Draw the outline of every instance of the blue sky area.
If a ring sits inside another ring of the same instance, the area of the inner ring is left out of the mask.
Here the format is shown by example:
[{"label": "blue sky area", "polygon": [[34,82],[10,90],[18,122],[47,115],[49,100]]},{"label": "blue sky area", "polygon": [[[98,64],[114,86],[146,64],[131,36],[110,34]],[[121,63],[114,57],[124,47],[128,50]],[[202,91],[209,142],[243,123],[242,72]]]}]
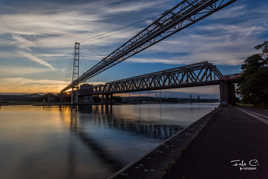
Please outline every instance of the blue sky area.
[{"label": "blue sky area", "polygon": [[[152,1],[144,0],[78,0],[74,1],[68,0],[0,0],[0,77],[2,84],[0,88],[0,92],[36,92],[57,91],[70,82],[72,65],[74,42],[79,41],[81,45],[81,73],[85,71],[149,24],[158,17],[166,10],[177,4],[180,0],[156,0]],[[109,81],[183,65],[205,61],[216,64],[223,74],[236,73],[240,71],[240,65],[249,55],[261,52],[254,49],[254,46],[268,39],[268,4],[267,0],[237,0],[237,2],[194,25],[180,32],[109,70],[90,80],[90,82]],[[192,93],[196,91],[205,94],[218,94],[218,87],[206,87],[195,89],[181,89],[177,91]]]}]

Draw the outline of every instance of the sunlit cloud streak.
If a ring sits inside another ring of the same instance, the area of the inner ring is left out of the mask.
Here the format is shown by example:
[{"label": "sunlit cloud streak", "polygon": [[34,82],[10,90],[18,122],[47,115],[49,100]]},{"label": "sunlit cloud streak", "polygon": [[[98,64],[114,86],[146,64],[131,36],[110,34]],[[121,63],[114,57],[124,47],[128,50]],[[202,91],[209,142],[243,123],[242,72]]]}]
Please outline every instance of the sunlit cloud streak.
[{"label": "sunlit cloud streak", "polygon": [[39,64],[47,67],[52,70],[55,70],[55,68],[50,64],[40,58],[37,57],[29,53],[20,51],[19,50],[18,54],[30,60]]}]

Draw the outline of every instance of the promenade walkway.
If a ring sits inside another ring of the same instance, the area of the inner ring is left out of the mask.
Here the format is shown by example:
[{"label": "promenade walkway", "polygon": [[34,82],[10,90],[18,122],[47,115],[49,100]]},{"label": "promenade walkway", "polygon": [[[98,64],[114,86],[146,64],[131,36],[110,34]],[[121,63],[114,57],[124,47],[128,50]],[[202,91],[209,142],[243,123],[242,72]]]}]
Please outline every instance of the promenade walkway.
[{"label": "promenade walkway", "polygon": [[187,149],[171,168],[168,171],[164,178],[167,179],[224,179],[267,179],[268,177],[268,111],[254,110],[246,108],[228,107],[223,108],[214,115],[212,121],[207,126],[193,141]]}]

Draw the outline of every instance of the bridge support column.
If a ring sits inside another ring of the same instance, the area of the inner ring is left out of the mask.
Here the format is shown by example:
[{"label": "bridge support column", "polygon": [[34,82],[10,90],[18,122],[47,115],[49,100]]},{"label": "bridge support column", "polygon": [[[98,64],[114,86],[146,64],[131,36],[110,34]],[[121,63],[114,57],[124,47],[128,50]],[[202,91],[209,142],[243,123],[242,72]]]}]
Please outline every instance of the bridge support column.
[{"label": "bridge support column", "polygon": [[110,104],[111,106],[113,102],[112,98],[113,100],[113,94],[110,94]]},{"label": "bridge support column", "polygon": [[61,104],[65,102],[64,99],[64,95],[63,94],[59,94],[59,100]]},{"label": "bridge support column", "polygon": [[79,105],[92,105],[93,103],[93,98],[92,94],[93,90],[93,86],[92,85],[84,84],[80,86],[79,91]]},{"label": "bridge support column", "polygon": [[101,105],[105,104],[105,95],[101,95]]},{"label": "bridge support column", "polygon": [[105,104],[108,105],[112,105],[112,98],[113,94],[108,94],[106,95],[105,96]]},{"label": "bridge support column", "polygon": [[92,105],[93,103],[93,97],[90,95],[86,95],[88,96],[79,96],[79,105]]},{"label": "bridge support column", "polygon": [[221,104],[231,104],[231,105],[235,104],[235,91],[234,84],[232,82],[228,81],[221,81],[220,84],[220,100]]},{"label": "bridge support column", "polygon": [[71,95],[71,105],[78,105],[79,104],[79,100],[77,99],[79,99],[78,95],[78,91],[73,91]]}]

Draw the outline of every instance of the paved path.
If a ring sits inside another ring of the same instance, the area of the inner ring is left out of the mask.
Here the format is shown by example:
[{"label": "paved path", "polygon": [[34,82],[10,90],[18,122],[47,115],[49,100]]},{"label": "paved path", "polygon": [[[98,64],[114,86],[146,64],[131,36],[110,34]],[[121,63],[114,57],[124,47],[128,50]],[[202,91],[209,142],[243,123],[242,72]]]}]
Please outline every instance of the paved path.
[{"label": "paved path", "polygon": [[[184,153],[182,157],[169,171],[165,178],[170,179],[182,178],[185,179],[268,179],[268,123],[265,122],[268,118],[267,111],[262,112],[258,110],[251,110],[244,108],[240,108],[228,107],[221,110],[214,115],[214,121],[209,124],[192,143]],[[240,160],[240,162],[230,162],[234,160]],[[239,166],[231,166],[237,164]]]}]

